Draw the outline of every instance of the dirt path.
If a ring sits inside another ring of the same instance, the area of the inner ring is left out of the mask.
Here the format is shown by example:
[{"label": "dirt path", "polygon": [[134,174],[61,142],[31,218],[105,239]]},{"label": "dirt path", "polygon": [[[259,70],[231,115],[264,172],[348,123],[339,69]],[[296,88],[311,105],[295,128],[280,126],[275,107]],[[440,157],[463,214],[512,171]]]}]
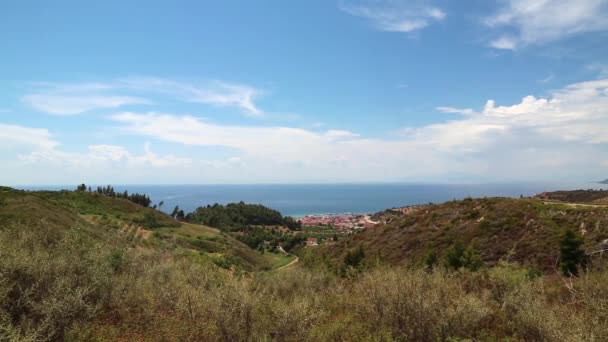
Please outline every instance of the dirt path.
[{"label": "dirt path", "polygon": [[[293,265],[299,261],[299,257],[295,256],[296,258],[292,261],[291,262],[276,269],[277,271],[282,269],[285,268],[289,267]],[[286,255],[293,255],[291,254],[286,252],[279,244],[277,249],[281,252]]]},{"label": "dirt path", "polygon": [[602,208],[606,208],[608,205],[602,204],[594,204],[582,203],[562,202],[547,201],[543,201],[544,204],[558,204],[565,205],[571,207],[583,207]]},{"label": "dirt path", "polygon": [[295,259],[289,263],[276,269],[277,271],[291,266],[295,264],[299,261],[299,257],[296,256],[296,259]]}]

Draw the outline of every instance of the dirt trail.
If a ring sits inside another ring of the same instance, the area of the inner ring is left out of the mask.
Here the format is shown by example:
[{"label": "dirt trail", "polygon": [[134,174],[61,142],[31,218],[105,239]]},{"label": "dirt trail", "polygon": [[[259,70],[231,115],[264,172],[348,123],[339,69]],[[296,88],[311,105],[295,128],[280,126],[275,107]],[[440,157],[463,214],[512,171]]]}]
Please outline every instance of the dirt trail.
[{"label": "dirt trail", "polygon": [[291,266],[298,262],[299,261],[299,257],[296,256],[296,259],[295,259],[289,263],[276,269],[277,271]]},{"label": "dirt trail", "polygon": [[[276,269],[277,271],[291,266],[295,264],[299,261],[299,257],[295,256],[297,257],[292,261],[291,262]],[[291,254],[286,252],[279,244],[277,249],[281,252],[286,255],[293,255]]]},{"label": "dirt trail", "polygon": [[600,208],[604,208],[608,207],[608,205],[604,204],[598,204],[578,203],[566,202],[548,201],[543,201],[544,204],[559,204],[568,206],[573,207],[585,207]]}]

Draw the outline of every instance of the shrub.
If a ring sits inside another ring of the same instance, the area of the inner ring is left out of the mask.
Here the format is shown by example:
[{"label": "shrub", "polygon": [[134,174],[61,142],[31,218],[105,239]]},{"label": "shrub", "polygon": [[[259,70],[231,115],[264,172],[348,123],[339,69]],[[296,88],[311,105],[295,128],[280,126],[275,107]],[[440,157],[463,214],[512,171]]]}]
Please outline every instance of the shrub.
[{"label": "shrub", "polygon": [[571,230],[566,230],[560,244],[560,264],[561,270],[564,275],[578,275],[578,271],[579,267],[583,267],[585,265],[586,257],[584,250],[582,249],[583,241],[582,237],[573,231]]},{"label": "shrub", "polygon": [[460,241],[457,241],[447,253],[445,263],[447,267],[452,269],[457,270],[461,268],[465,268],[472,271],[476,271],[481,267],[483,263],[481,258],[479,254],[476,250],[471,247],[465,249],[463,245]]}]

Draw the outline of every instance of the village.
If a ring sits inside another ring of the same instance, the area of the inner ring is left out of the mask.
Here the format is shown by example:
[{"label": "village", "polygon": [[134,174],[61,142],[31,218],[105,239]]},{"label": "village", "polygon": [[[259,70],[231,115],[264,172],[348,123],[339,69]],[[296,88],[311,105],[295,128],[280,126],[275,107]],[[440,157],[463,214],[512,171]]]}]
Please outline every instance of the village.
[{"label": "village", "polygon": [[350,235],[356,231],[361,229],[374,227],[378,222],[372,221],[370,214],[361,214],[344,213],[340,214],[316,214],[308,215],[298,218],[298,221],[302,223],[303,229],[307,233],[313,235],[307,237],[306,246],[316,246],[322,243],[331,243],[336,241],[339,236],[345,236]]},{"label": "village", "polygon": [[303,226],[333,226],[338,232],[347,233],[356,229],[369,228],[374,227],[378,222],[371,220],[371,216],[367,214],[351,214],[348,213],[344,214],[323,214],[307,215],[299,219]]}]

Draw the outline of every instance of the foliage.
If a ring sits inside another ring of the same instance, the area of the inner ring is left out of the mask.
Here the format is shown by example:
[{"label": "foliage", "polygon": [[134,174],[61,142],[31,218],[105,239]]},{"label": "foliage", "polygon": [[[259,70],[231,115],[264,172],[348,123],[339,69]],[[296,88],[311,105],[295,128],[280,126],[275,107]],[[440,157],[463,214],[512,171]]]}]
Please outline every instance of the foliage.
[{"label": "foliage", "polygon": [[[320,266],[313,270],[296,266],[274,272],[242,272],[229,260],[239,252],[235,249],[215,259],[214,253],[195,253],[185,248],[173,248],[171,244],[189,246],[197,241],[212,242],[232,238],[215,229],[187,224],[179,227],[157,229],[148,242],[134,245],[123,231],[114,226],[115,214],[126,215],[126,211],[112,209],[112,205],[138,208],[137,218],[152,210],[104,196],[105,210],[92,194],[19,193],[3,197],[8,208],[0,211],[0,340],[21,341],[129,341],[134,340],[159,341],[487,341],[608,341],[608,270],[588,272],[565,285],[554,277],[531,276],[532,271],[517,264],[501,262],[470,273],[464,266],[456,273],[438,267],[431,270],[414,267],[361,267],[353,277],[342,277]],[[360,245],[352,244],[348,264],[369,266],[365,259],[375,256]],[[101,210],[106,217],[89,223],[73,208]],[[462,264],[467,264],[466,249],[462,243],[453,253]],[[332,264],[332,260],[322,255],[320,264]],[[166,239],[154,240],[156,235],[167,235]],[[303,253],[315,253],[316,249],[306,249]]]},{"label": "foliage", "polygon": [[423,264],[429,251],[435,251],[439,260],[444,260],[456,240],[460,240],[465,246],[474,246],[476,251],[482,256],[485,265],[490,266],[497,264],[501,260],[516,262],[542,272],[552,272],[560,250],[560,241],[566,229],[578,230],[585,226],[586,233],[583,237],[586,246],[591,247],[608,238],[608,231],[601,229],[603,223],[608,221],[608,206],[599,206],[569,205],[545,202],[537,199],[486,198],[455,201],[414,208],[405,215],[396,211],[377,214],[376,219],[385,222],[372,229],[366,229],[348,238],[342,238],[338,242],[322,247],[320,251],[326,254],[335,263],[341,263],[345,251],[363,245],[367,254],[379,258],[382,262],[393,265]]},{"label": "foliage", "polygon": [[175,206],[175,207],[171,214],[172,217],[178,220],[182,220],[185,218],[185,214],[184,211],[179,208],[179,206]]},{"label": "foliage", "polygon": [[436,267],[438,262],[438,258],[436,252],[434,251],[429,251],[426,257],[425,256],[424,264],[427,270],[432,270]]},{"label": "foliage", "polygon": [[109,230],[100,237],[92,236],[87,230],[71,228],[49,238],[43,222],[40,226],[7,226],[0,229],[0,340],[122,340],[239,341],[262,340],[299,341],[371,340],[422,341],[461,341],[465,340],[554,341],[607,340],[608,336],[608,295],[605,284],[608,279],[608,271],[585,275],[574,282],[572,291],[561,291],[563,285],[529,277],[529,271],[512,264],[501,264],[480,272],[446,272],[440,269],[429,271],[413,268],[378,268],[363,270],[356,277],[340,278],[330,272],[292,268],[287,271],[248,274],[235,272],[229,260],[216,262],[227,270],[199,261],[194,256],[153,249],[129,248],[120,238],[119,231]]},{"label": "foliage", "polygon": [[262,225],[269,226],[285,226],[293,230],[297,230],[301,229],[301,223],[296,221],[291,217],[283,217],[280,212],[257,204],[247,204],[243,202],[233,203],[225,205],[216,204],[198,208],[192,213],[186,214],[186,220],[190,222],[198,223],[217,228],[228,230],[238,230],[248,226],[258,226]]},{"label": "foliage", "polygon": [[608,198],[608,190],[596,189],[590,189],[586,190],[580,189],[579,190],[559,191],[549,192],[545,192],[537,196],[540,198],[547,199],[555,201],[570,202],[581,203],[591,203],[598,202],[604,199]]},{"label": "foliage", "polygon": [[290,251],[297,246],[303,243],[305,239],[303,235],[299,234],[292,234],[291,232],[287,232],[274,228],[271,229],[263,227],[245,227],[240,230],[236,237],[251,248],[256,249],[271,247],[282,246],[286,251]]},{"label": "foliage", "polygon": [[344,265],[347,267],[351,267],[356,268],[360,266],[365,258],[365,254],[362,246],[359,246],[359,248],[355,250],[348,250],[344,258]]},{"label": "foliage", "polygon": [[481,258],[476,250],[471,247],[465,249],[461,241],[457,241],[447,253],[445,263],[447,267],[457,270],[463,268],[473,271],[477,270],[481,267],[483,263]]},{"label": "foliage", "polygon": [[[127,199],[127,200],[145,207],[149,207],[151,203],[149,196],[142,194],[137,193],[129,194],[127,190],[123,192],[116,192],[112,186],[109,185],[105,187],[98,186],[95,193],[111,197]],[[77,186],[76,191],[81,192],[86,192],[84,191],[92,192],[91,187],[88,187],[83,183]]]},{"label": "foliage", "polygon": [[578,268],[585,266],[586,256],[585,251],[582,249],[583,241],[582,237],[570,229],[565,231],[564,235],[560,243],[560,265],[562,273],[567,276],[571,275],[578,276]]}]

